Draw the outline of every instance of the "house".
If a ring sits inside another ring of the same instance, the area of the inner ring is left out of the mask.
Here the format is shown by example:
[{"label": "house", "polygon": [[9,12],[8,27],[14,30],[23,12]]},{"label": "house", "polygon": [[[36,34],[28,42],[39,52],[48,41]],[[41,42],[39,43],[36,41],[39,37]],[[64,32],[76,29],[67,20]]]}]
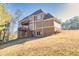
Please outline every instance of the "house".
[{"label": "house", "polygon": [[59,20],[55,17],[48,13],[43,12],[40,8],[39,10],[38,10],[30,15],[26,17],[20,21],[19,20],[18,34],[18,38],[31,37],[42,37],[51,35],[57,32],[60,32],[61,28],[61,24]]}]

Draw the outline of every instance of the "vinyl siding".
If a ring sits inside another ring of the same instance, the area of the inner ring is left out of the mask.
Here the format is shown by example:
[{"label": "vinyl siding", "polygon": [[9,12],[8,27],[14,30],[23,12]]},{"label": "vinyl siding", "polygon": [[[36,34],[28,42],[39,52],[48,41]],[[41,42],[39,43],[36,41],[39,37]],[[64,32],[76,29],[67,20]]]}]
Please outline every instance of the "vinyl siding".
[{"label": "vinyl siding", "polygon": [[55,30],[54,28],[55,31],[60,31],[61,29],[61,24],[60,24],[55,21],[54,22],[54,26]]}]

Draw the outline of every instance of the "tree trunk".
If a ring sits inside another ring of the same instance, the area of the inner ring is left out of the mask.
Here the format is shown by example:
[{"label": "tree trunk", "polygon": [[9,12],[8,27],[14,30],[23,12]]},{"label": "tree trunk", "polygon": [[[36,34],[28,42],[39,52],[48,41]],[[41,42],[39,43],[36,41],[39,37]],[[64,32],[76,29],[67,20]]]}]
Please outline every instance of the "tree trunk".
[{"label": "tree trunk", "polygon": [[6,32],[4,28],[3,33],[2,41],[5,42],[5,36]]}]

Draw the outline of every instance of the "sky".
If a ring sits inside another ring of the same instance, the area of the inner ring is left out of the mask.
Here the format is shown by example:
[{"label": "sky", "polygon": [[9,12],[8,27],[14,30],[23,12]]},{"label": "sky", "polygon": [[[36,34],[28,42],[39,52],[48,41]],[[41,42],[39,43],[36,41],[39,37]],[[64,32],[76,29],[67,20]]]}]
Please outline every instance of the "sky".
[{"label": "sky", "polygon": [[22,19],[36,11],[40,9],[42,9],[44,12],[49,13],[58,18],[59,20],[64,21],[65,21],[75,16],[79,16],[79,4],[77,3],[10,3],[6,4],[6,7],[8,11],[9,11],[11,15],[13,15],[14,18],[16,16],[14,14],[17,9],[20,9],[22,12],[21,18],[19,19]]},{"label": "sky", "polygon": [[22,12],[22,16],[21,17],[23,18],[38,10],[38,9],[42,9],[44,12],[49,13],[61,20],[64,21],[69,19],[75,16],[79,16],[79,4],[77,3],[68,3],[70,4],[66,3],[24,3],[26,4],[22,3],[10,3],[5,5],[8,7],[6,7],[10,13],[10,14],[14,15],[14,12],[18,9],[20,9]]},{"label": "sky", "polygon": [[[59,18],[60,20],[60,15],[65,8],[66,8],[66,4],[61,4],[57,3],[59,4],[55,3],[34,3],[36,4],[32,3],[25,3],[27,4],[21,3],[16,3],[18,4],[15,3],[11,4],[13,3],[9,4],[6,4],[7,8],[11,15],[12,14],[13,15],[16,10],[19,9],[22,11],[22,18],[23,18],[38,10],[41,9],[45,12],[48,13],[52,14],[54,16]],[[63,19],[62,17],[61,19]]]}]

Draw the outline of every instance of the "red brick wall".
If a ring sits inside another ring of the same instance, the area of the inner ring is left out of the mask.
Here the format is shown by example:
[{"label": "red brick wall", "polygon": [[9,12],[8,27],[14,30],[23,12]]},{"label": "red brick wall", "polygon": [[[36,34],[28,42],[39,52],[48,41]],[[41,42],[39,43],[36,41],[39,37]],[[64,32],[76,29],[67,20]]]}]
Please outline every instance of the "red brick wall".
[{"label": "red brick wall", "polygon": [[[54,34],[54,28],[52,27],[48,28],[47,28],[35,30],[35,31],[34,35],[37,37],[41,37],[48,36]],[[37,34],[37,32],[41,32],[41,35],[39,36],[35,35]]]}]

